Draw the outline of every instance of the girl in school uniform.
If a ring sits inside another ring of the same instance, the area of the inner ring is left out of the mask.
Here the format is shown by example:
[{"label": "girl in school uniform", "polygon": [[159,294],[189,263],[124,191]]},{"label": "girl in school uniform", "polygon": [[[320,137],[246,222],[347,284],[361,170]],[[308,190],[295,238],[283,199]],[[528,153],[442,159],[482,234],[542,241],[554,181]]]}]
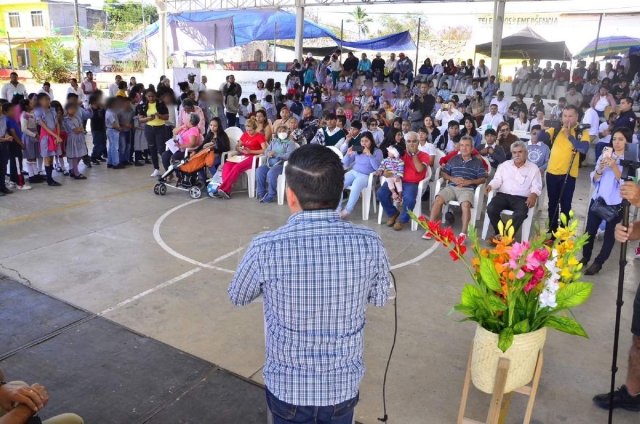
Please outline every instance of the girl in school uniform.
[{"label": "girl in school uniform", "polygon": [[148,145],[144,132],[145,132],[146,123],[140,122],[140,116],[137,112],[134,116],[134,140],[133,144],[134,152],[134,166],[142,166],[146,163],[150,163],[149,159],[145,157],[145,162],[141,162],[143,158],[145,149],[147,149]]},{"label": "girl in school uniform", "polygon": [[63,128],[68,135],[66,147],[66,152],[71,168],[69,173],[71,177],[77,180],[83,180],[87,178],[79,172],[79,163],[82,158],[88,154],[84,132],[84,126],[81,118],[78,113],[78,105],[71,103],[66,106],[66,115],[63,119]]},{"label": "girl in school uniform", "polygon": [[44,182],[46,179],[38,174],[37,161],[40,156],[40,150],[37,125],[34,114],[34,109],[33,104],[29,99],[25,99],[20,102],[22,112],[20,118],[20,122],[22,133],[22,141],[25,147],[24,151],[24,155],[27,161],[27,170],[29,174],[29,184]]},{"label": "girl in school uniform", "polygon": [[123,129],[120,126],[117,114],[117,110],[120,102],[119,98],[116,97],[112,98],[108,98],[106,101],[105,125],[107,129],[108,149],[108,154],[107,167],[113,169],[123,169],[125,165],[120,163],[119,146],[120,131]]},{"label": "girl in school uniform", "polygon": [[40,139],[40,153],[44,160],[47,182],[49,186],[60,186],[61,184],[55,181],[52,177],[54,156],[62,154],[61,146],[62,142],[61,133],[55,110],[51,108],[51,104],[50,97],[45,93],[41,93],[37,95],[38,106],[34,112],[34,116],[40,128],[39,141]]},{"label": "girl in school uniform", "polygon": [[69,175],[68,169],[68,165],[65,165],[66,150],[67,138],[68,134],[64,129],[62,124],[64,116],[64,110],[60,102],[56,101],[51,101],[50,107],[54,110],[59,131],[59,134],[62,140],[60,144],[60,153],[54,156],[55,164],[55,168],[56,172],[63,173],[64,177]]}]

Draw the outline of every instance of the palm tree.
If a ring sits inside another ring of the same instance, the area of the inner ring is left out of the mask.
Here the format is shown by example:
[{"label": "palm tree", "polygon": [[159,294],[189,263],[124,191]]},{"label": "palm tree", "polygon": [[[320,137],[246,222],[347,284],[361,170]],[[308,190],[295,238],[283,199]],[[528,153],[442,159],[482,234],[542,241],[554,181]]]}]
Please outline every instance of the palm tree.
[{"label": "palm tree", "polygon": [[364,9],[359,6],[357,6],[355,10],[349,14],[354,19],[348,19],[347,22],[351,22],[356,23],[358,29],[359,39],[361,40],[369,33],[368,23],[373,22],[372,18],[368,16]]}]

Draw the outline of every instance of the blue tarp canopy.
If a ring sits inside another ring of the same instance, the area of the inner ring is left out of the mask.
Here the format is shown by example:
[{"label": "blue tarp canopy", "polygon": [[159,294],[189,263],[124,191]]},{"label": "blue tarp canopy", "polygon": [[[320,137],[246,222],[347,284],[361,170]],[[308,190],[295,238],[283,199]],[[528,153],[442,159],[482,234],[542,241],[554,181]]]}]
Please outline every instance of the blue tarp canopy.
[{"label": "blue tarp canopy", "polygon": [[[260,10],[243,10],[188,12],[167,15],[167,42],[172,45],[174,51],[181,51],[190,56],[202,56],[231,47],[242,46],[254,41],[261,41],[279,39],[295,39],[296,29],[296,14],[277,9],[262,9]],[[408,31],[367,40],[354,42],[342,41],[342,46],[357,50],[414,50],[416,47]],[[149,39],[159,32],[159,22],[155,22],[126,42],[130,51],[139,51],[142,47],[145,38]],[[328,37],[340,45],[340,39],[330,31],[312,22],[305,20],[303,38],[307,39]],[[125,57],[127,49],[118,49],[107,53],[111,58]]]}]

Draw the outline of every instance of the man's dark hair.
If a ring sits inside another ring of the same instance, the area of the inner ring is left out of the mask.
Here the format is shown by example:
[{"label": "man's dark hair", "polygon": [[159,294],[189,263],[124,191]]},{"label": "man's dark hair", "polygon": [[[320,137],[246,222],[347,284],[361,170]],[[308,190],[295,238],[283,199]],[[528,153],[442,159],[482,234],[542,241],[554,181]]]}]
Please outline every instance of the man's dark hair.
[{"label": "man's dark hair", "polygon": [[271,95],[266,95],[265,97],[265,101],[268,102],[272,102],[273,100],[273,96]]},{"label": "man's dark hair", "polygon": [[15,106],[15,104],[7,102],[7,103],[2,104],[2,110],[3,114],[7,115],[10,110]]},{"label": "man's dark hair", "polygon": [[582,101],[580,105],[581,108],[584,109],[589,109],[591,107],[589,103],[590,102]]},{"label": "man's dark hair", "polygon": [[568,105],[562,110],[573,110],[578,116],[580,113],[575,105],[574,105]]},{"label": "man's dark hair", "polygon": [[628,103],[633,105],[634,103],[634,101],[632,97],[624,97],[620,100],[624,100]]},{"label": "man's dark hair", "polygon": [[325,117],[326,120],[330,120],[337,119],[335,114],[333,113],[327,113]]},{"label": "man's dark hair", "polygon": [[452,121],[449,121],[447,128],[458,127],[460,126],[459,122],[455,120],[450,120]]},{"label": "man's dark hair", "polygon": [[77,94],[73,93],[68,93],[66,98],[67,100],[68,101],[72,99],[78,99],[79,96]]},{"label": "man's dark hair", "polygon": [[557,100],[560,102],[566,102],[566,98],[565,97],[561,97]]},{"label": "man's dark hair", "polygon": [[[530,131],[537,130],[542,130],[542,129],[541,125],[533,125],[532,127],[531,125]],[[486,130],[485,133],[486,135]]]},{"label": "man's dark hair", "polygon": [[338,155],[331,150],[323,146],[315,144],[307,144],[297,149],[290,155],[285,172],[288,185],[295,194],[302,209],[306,211],[327,209],[332,210],[336,209],[339,203],[343,189],[344,181],[344,172],[343,165]]},{"label": "man's dark hair", "polygon": [[485,130],[484,135],[492,135],[497,136],[497,132],[492,128]]},{"label": "man's dark hair", "polygon": [[249,96],[249,100],[253,102],[255,100],[257,100],[257,98],[256,94],[252,94]]},{"label": "man's dark hair", "polygon": [[341,122],[343,126],[345,126],[347,121],[346,116],[342,115],[336,117],[337,121],[339,121]]},{"label": "man's dark hair", "polygon": [[361,121],[357,120],[355,120],[351,122],[351,127],[360,130],[362,129],[362,125]]}]

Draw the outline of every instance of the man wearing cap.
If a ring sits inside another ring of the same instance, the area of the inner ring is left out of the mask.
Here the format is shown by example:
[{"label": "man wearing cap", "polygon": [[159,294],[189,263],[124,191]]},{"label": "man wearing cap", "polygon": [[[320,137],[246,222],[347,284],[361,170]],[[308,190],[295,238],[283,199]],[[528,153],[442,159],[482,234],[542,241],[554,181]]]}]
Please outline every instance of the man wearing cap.
[{"label": "man wearing cap", "polygon": [[413,73],[414,67],[412,62],[404,53],[400,53],[398,62],[397,62],[395,71],[393,74],[393,81],[398,85],[402,79],[407,78],[407,84],[409,87],[413,80],[414,75]]},{"label": "man wearing cap", "polygon": [[377,52],[375,59],[373,59],[371,67],[371,71],[373,75],[377,81],[382,82],[384,79],[385,60],[381,58],[381,52]]},{"label": "man wearing cap", "polygon": [[372,67],[372,63],[367,57],[366,53],[362,53],[361,58],[358,65],[357,71],[357,75],[359,76],[364,75],[366,79],[372,79],[372,73],[371,71]]},{"label": "man wearing cap", "polygon": [[193,73],[189,73],[188,76],[189,90],[193,91],[195,94],[195,100],[197,101],[199,96],[200,88],[200,87],[199,83],[195,82],[195,77],[197,76]]},{"label": "man wearing cap", "polygon": [[391,53],[389,58],[385,63],[384,73],[384,77],[388,76],[391,80],[392,79],[394,72],[395,74],[397,63],[395,53]]}]

